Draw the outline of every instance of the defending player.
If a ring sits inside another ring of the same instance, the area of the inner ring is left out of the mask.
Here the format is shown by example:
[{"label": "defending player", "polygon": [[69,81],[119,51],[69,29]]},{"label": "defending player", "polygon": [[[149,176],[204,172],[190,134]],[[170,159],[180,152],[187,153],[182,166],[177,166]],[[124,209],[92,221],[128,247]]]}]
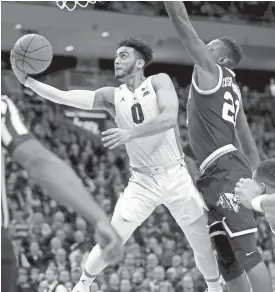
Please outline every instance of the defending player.
[{"label": "defending player", "polygon": [[[218,268],[212,248],[208,231],[206,227],[207,220],[204,214],[204,204],[188,173],[175,129],[177,125],[178,107],[178,98],[171,80],[168,75],[162,73],[146,78],[144,76],[144,68],[152,59],[152,50],[148,43],[132,38],[120,42],[114,62],[115,72],[115,77],[124,83],[119,87],[104,87],[95,91],[77,90],[64,92],[30,78],[26,78],[14,65],[13,69],[21,83],[35,91],[41,96],[56,102],[88,110],[94,108],[107,109],[115,118],[118,128],[106,130],[103,134],[104,145],[112,149],[125,143],[130,162],[130,168],[132,175],[126,188],[117,203],[111,223],[121,236],[124,243],[128,240],[136,228],[145,221],[159,204],[165,204],[168,208],[185,234],[194,252],[195,260],[207,283],[210,292],[221,291]],[[97,245],[91,252],[88,258],[80,281],[75,287],[73,291],[89,291],[89,287],[97,275],[106,267],[107,263],[103,260],[101,249]]]},{"label": "defending player", "polygon": [[[165,2],[166,9],[185,47],[195,63],[187,108],[188,126],[190,141],[196,157],[199,162],[202,175],[198,180],[197,185],[203,196],[209,209],[209,225],[217,250],[220,269],[230,291],[250,291],[249,285],[244,270],[247,275],[253,291],[258,292],[262,291],[271,292],[271,279],[258,251],[254,234],[257,230],[252,211],[242,206],[233,191],[238,180],[242,177],[252,177],[251,167],[255,170],[260,161],[257,149],[248,126],[242,105],[241,95],[235,79],[235,73],[231,70],[237,66],[242,57],[241,49],[235,41],[225,37],[211,41],[207,46],[198,36],[190,21],[184,4],[180,1]],[[236,134],[241,144],[241,148],[250,161],[237,148],[238,144]],[[237,259],[234,256],[227,239],[224,235],[228,235]]]},{"label": "defending player", "polygon": [[241,203],[248,209],[253,209],[256,211],[264,214],[266,219],[269,223],[272,231],[275,236],[275,159],[270,159],[265,161],[264,161],[257,167],[256,171],[254,171],[252,179],[246,178],[242,178],[237,184],[235,188],[236,195],[239,195]]},{"label": "defending player", "polygon": [[[61,203],[72,207],[80,214],[88,220],[88,222],[95,226],[95,238],[100,244],[104,251],[104,257],[107,262],[115,262],[120,259],[121,253],[121,239],[115,231],[108,221],[108,217],[91,197],[76,174],[70,167],[54,154],[46,149],[40,142],[33,137],[25,126],[21,118],[18,110],[12,100],[6,96],[1,96],[1,144],[15,161],[27,171],[29,176],[52,197]],[[16,268],[16,262],[13,251],[12,245],[9,239],[7,231],[9,218],[5,186],[5,163],[2,149],[2,178],[1,185],[2,191],[1,196],[2,206],[2,232],[1,236],[2,240],[1,250],[2,278],[2,291],[15,292],[17,279]]]}]

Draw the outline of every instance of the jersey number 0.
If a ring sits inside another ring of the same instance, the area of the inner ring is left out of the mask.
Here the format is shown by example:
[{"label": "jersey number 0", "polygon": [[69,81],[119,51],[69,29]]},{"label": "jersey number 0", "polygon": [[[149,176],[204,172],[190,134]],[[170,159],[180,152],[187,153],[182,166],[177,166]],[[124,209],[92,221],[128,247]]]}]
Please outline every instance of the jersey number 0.
[{"label": "jersey number 0", "polygon": [[144,117],[141,105],[140,103],[138,103],[134,104],[131,108],[132,115],[133,121],[134,123],[139,124],[143,122],[144,121]]}]

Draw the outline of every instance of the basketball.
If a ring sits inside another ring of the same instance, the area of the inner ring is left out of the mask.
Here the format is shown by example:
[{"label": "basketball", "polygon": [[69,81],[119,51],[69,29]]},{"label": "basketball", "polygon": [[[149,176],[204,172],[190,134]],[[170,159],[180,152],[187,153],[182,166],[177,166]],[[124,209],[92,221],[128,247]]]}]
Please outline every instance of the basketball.
[{"label": "basketball", "polygon": [[13,54],[16,66],[23,71],[28,74],[37,74],[42,72],[48,68],[51,63],[53,55],[52,48],[48,40],[42,36],[37,34],[27,34],[20,38],[15,44],[13,49],[14,53]]}]

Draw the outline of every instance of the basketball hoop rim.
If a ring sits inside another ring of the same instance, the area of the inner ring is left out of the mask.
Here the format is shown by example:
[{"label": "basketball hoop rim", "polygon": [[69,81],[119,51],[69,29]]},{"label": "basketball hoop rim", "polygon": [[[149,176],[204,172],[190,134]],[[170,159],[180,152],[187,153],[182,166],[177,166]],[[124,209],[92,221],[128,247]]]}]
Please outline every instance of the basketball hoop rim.
[{"label": "basketball hoop rim", "polygon": [[[62,10],[66,8],[69,11],[74,11],[78,4],[81,8],[85,8],[90,4],[94,4],[100,1],[71,1],[69,2],[74,2],[74,6],[72,8],[67,5],[68,4],[66,3],[70,1],[58,1],[57,0],[55,1],[57,6]],[[79,3],[81,2],[86,2],[85,4]]]}]

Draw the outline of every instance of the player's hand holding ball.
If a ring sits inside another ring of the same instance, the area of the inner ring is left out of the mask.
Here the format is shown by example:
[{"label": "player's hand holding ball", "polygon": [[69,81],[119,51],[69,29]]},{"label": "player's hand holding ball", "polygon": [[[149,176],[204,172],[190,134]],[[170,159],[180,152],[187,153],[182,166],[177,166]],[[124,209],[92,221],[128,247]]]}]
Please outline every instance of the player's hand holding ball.
[{"label": "player's hand holding ball", "polygon": [[20,83],[24,85],[28,76],[27,75],[24,71],[20,71],[22,70],[20,69],[15,65],[14,52],[15,51],[11,50],[10,55],[10,61],[12,69],[13,69],[14,73],[19,81]]},{"label": "player's hand holding ball", "polygon": [[53,55],[52,48],[50,44],[47,39],[42,36],[35,34],[27,34],[19,39],[15,44],[13,49],[11,50],[10,57],[11,66],[16,76],[20,82],[24,85],[29,74],[38,74],[46,70],[51,63]]}]

